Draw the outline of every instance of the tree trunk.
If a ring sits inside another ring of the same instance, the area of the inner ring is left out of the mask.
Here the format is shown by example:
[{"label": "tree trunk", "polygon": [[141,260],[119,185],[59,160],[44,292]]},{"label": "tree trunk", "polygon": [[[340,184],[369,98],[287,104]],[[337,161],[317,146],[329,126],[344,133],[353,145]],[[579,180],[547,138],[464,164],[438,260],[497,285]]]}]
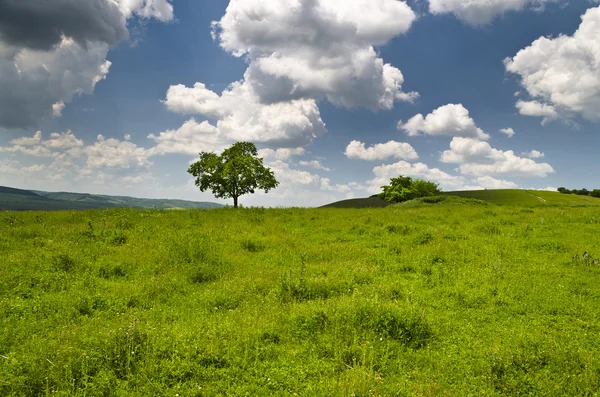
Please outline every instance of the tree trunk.
[{"label": "tree trunk", "polygon": [[233,196],[234,202],[234,208],[238,208],[238,198],[236,195],[234,198]]}]

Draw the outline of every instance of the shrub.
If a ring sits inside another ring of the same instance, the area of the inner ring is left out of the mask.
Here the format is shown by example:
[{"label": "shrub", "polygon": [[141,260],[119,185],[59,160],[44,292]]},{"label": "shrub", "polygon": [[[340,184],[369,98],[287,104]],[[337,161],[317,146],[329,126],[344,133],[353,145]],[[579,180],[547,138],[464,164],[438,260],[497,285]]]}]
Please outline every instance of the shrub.
[{"label": "shrub", "polygon": [[399,176],[396,178],[391,178],[390,184],[386,186],[382,186],[383,192],[378,196],[382,199],[390,203],[397,203],[419,198],[439,195],[441,192],[437,184],[420,179],[413,180],[411,177]]}]

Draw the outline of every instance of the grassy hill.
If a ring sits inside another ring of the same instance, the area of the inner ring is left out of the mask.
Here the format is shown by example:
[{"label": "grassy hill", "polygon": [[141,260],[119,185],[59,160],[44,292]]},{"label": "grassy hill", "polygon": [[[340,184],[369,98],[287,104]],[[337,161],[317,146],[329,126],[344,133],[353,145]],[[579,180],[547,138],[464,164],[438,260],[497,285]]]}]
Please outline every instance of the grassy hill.
[{"label": "grassy hill", "polygon": [[503,190],[489,190],[467,191],[445,192],[446,195],[482,200],[490,203],[502,205],[539,206],[551,206],[555,205],[568,206],[579,206],[600,205],[600,199],[588,196],[580,196],[572,194],[564,194],[556,192],[529,190],[505,189]]},{"label": "grassy hill", "polygon": [[326,205],[320,208],[380,208],[389,206],[389,203],[388,203],[376,196],[371,196],[373,197],[366,198],[350,199],[337,202]]},{"label": "grassy hill", "polygon": [[222,205],[209,202],[196,202],[180,200],[160,199],[145,199],[122,196],[116,196],[98,195],[81,193],[31,191],[0,186],[0,210],[79,210],[98,209],[117,208],[124,207],[142,209],[150,208],[165,209],[200,209],[221,207]]},{"label": "grassy hill", "polygon": [[[533,207],[546,206],[600,206],[600,199],[588,196],[582,196],[571,194],[564,194],[556,192],[530,190],[505,189],[501,190],[486,190],[464,191],[444,192],[443,194],[447,196],[453,196],[462,198],[479,200],[494,204],[503,205],[513,205]],[[375,196],[368,198],[345,200],[333,203],[323,206],[323,208],[370,208],[385,207],[389,204]]]}]

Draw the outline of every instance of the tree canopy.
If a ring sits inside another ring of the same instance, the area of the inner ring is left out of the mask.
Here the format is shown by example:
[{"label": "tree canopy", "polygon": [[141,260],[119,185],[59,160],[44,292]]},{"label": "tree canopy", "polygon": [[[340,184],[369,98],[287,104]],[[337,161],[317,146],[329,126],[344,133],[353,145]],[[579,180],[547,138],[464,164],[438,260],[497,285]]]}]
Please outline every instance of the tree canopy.
[{"label": "tree canopy", "polygon": [[382,186],[383,192],[378,196],[382,199],[391,203],[398,203],[418,198],[439,195],[441,192],[437,184],[421,179],[413,179],[410,177],[401,175],[395,178],[391,178],[390,185]]},{"label": "tree canopy", "polygon": [[271,170],[263,165],[263,159],[258,157],[257,149],[254,143],[248,142],[238,142],[223,151],[221,155],[211,152],[200,152],[200,159],[189,167],[188,172],[196,178],[195,184],[203,192],[210,189],[216,198],[234,198],[234,207],[238,208],[238,200],[241,195],[252,194],[257,190],[261,190],[266,193],[280,185]]}]

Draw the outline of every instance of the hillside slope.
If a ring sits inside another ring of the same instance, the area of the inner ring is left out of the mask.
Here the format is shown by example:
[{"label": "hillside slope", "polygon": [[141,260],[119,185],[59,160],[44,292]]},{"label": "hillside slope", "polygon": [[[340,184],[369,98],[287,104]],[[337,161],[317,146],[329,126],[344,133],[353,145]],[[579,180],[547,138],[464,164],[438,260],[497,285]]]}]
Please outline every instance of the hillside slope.
[{"label": "hillside slope", "polygon": [[[572,194],[564,194],[557,192],[529,190],[507,189],[501,190],[486,190],[464,191],[444,192],[443,194],[447,196],[454,196],[469,199],[481,200],[489,203],[501,205],[515,205],[532,207],[547,206],[600,206],[600,198],[596,198],[588,196],[580,196]],[[321,208],[370,208],[385,207],[389,204],[375,196],[368,198],[345,200],[328,204]]]},{"label": "hillside slope", "polygon": [[216,203],[206,202],[194,202],[182,200],[156,199],[144,199],[122,196],[112,196],[76,193],[32,191],[0,186],[0,210],[43,210],[47,211],[56,210],[75,210],[104,209],[122,207],[136,208],[143,209],[147,208],[170,209],[182,208],[187,209],[204,209],[221,207],[222,205]]},{"label": "hillside slope", "polygon": [[386,207],[390,204],[376,196],[373,196],[368,198],[363,198],[351,199],[340,201],[325,205],[319,208],[379,208]]},{"label": "hillside slope", "polygon": [[506,189],[504,190],[488,190],[466,191],[446,192],[443,194],[454,196],[477,199],[500,205],[544,206],[553,205],[564,206],[583,206],[596,205],[600,206],[600,199],[588,196],[580,196],[572,194],[564,194],[557,192],[529,190]]}]

